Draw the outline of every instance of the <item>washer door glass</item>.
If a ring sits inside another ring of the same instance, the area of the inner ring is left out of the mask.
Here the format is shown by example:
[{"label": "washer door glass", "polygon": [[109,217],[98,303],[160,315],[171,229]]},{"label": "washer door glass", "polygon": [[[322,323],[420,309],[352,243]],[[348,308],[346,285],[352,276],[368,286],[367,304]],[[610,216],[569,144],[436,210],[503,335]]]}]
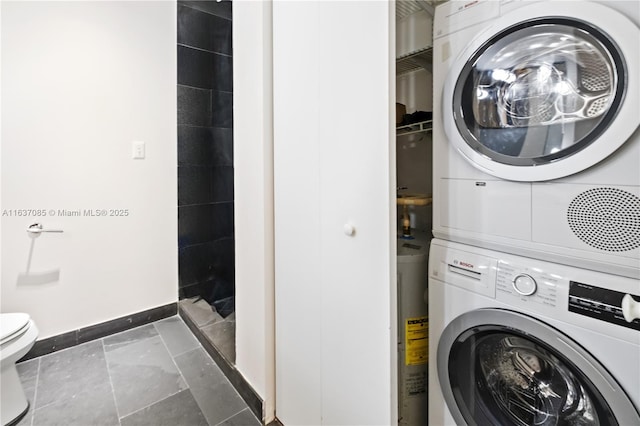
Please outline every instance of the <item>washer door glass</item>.
[{"label": "washer door glass", "polygon": [[615,116],[624,95],[625,69],[618,49],[602,32],[581,22],[565,19],[542,19],[506,29],[482,45],[464,67],[455,86],[453,107],[457,128],[464,140],[476,151],[497,162],[510,165],[525,166],[545,164],[570,155],[588,146],[606,129]]},{"label": "washer door glass", "polygon": [[448,363],[449,378],[454,397],[466,421],[470,424],[515,425],[527,426],[536,425],[618,425],[617,421],[604,398],[585,374],[552,348],[531,336],[498,326],[479,326],[462,333],[451,347]]}]

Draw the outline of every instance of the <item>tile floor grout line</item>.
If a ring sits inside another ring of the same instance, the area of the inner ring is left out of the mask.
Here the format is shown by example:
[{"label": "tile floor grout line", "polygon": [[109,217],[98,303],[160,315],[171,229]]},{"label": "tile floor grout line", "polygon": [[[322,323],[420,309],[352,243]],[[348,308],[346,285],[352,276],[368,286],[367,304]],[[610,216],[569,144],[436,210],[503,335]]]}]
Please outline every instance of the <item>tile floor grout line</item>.
[{"label": "tile floor grout line", "polygon": [[189,383],[187,381],[177,363],[175,359],[172,355],[159,329],[157,328],[156,323],[153,323],[154,327],[158,334],[173,363],[180,375],[186,386],[186,389],[190,389]]},{"label": "tile floor grout line", "polygon": [[119,419],[119,424],[121,420],[141,411],[150,407],[154,405],[162,402],[169,398],[174,396],[183,391],[188,390],[188,387],[187,389],[183,389],[173,393],[167,396],[166,397],[152,403],[138,409],[132,412],[127,414]]},{"label": "tile floor grout line", "polygon": [[[236,395],[246,403],[246,402],[238,390],[232,383],[230,379],[229,379],[223,371],[223,377],[225,382],[230,385]],[[203,350],[207,357],[210,359],[214,366],[215,366],[222,371],[213,358],[203,347]]]},{"label": "tile floor grout line", "polygon": [[31,426],[33,426],[35,416],[36,406],[36,400],[38,392],[38,388],[40,376],[41,358],[43,357],[38,357],[37,361],[38,363],[37,367],[36,380],[34,392],[33,403],[33,410],[31,414],[30,425]]},{"label": "tile floor grout line", "polygon": [[[174,357],[173,355],[174,360],[176,358],[184,355],[195,350],[200,349],[204,350],[204,349],[199,341],[196,340],[198,342],[198,346],[196,347],[185,351],[177,354]],[[195,337],[193,338],[195,339]]]},{"label": "tile floor grout line", "polygon": [[[179,390],[157,401],[155,401],[147,405],[136,410],[121,417],[116,403],[116,409],[118,412],[119,424],[121,424],[121,420],[133,414],[150,407],[167,399],[168,398],[173,396],[187,389],[189,388]],[[158,336],[163,344],[167,350],[168,354],[171,355],[162,338],[159,331],[155,325],[155,321],[152,325],[158,334]],[[182,374],[180,370],[176,364],[176,368],[180,374],[186,385],[188,385]],[[115,393],[114,398],[115,400]],[[105,355],[106,358],[106,352]],[[175,360],[174,363],[175,366]],[[152,336],[155,337],[157,336]]]},{"label": "tile floor grout line", "polygon": [[[172,356],[170,351],[160,331],[156,326],[156,323],[154,323],[154,327],[155,327],[161,339],[175,366],[184,382],[187,387],[186,389],[191,393],[189,382],[187,381],[182,372],[176,361],[175,357]],[[196,404],[200,410],[207,424],[210,424],[203,410],[196,399]],[[206,353],[206,352],[201,346],[200,342],[198,340],[199,347],[193,348],[192,351],[199,349]],[[180,317],[180,321],[186,326],[183,321]],[[187,328],[189,333],[192,334],[191,330]],[[183,353],[191,352],[187,351]]]},{"label": "tile floor grout line", "polygon": [[[106,348],[107,344],[104,343],[104,339],[107,339],[116,336],[124,334],[133,330],[135,330],[155,324],[155,322],[151,323],[144,324],[124,330],[103,337],[99,339],[103,341],[103,347],[105,350],[105,356],[106,354]],[[114,348],[114,350],[131,343],[130,341],[121,342],[107,345]],[[145,338],[143,339],[153,338],[152,337]],[[153,328],[157,331],[157,329]]]},{"label": "tile floor grout line", "polygon": [[113,385],[113,381],[111,376],[111,372],[109,366],[109,362],[107,358],[107,352],[105,347],[104,338],[100,339],[104,356],[110,387],[116,413],[118,420],[118,425],[121,425],[120,416],[119,410],[115,394],[115,390]]},{"label": "tile floor grout line", "polygon": [[244,408],[232,415],[221,421],[215,425],[213,426],[219,426],[223,424],[225,422],[236,416],[242,412],[249,409],[250,408],[246,407]]},{"label": "tile floor grout line", "polygon": [[[52,402],[51,402],[42,406],[38,407],[37,410],[41,410],[42,409],[47,408],[53,405],[57,402],[59,401],[54,401]],[[34,408],[34,412],[36,411]]]},{"label": "tile floor grout line", "polygon": [[214,366],[222,372],[223,378],[223,383],[225,383],[229,384],[236,395],[237,396],[241,399],[246,403],[238,390],[232,383],[231,381],[222,370],[220,367],[210,354],[203,348],[203,350],[205,354],[211,361]]}]

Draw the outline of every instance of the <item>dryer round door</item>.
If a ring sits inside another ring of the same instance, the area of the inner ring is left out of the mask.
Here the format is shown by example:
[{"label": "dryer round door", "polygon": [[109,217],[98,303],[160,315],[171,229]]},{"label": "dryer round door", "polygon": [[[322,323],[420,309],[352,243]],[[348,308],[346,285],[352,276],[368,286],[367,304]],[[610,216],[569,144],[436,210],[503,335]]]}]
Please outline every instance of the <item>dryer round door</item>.
[{"label": "dryer round door", "polygon": [[499,18],[489,28],[474,39],[453,62],[443,90],[443,112],[444,128],[449,140],[465,158],[482,171],[507,180],[524,181],[545,181],[575,174],[605,159],[623,144],[639,126],[640,67],[637,42],[640,38],[640,31],[636,25],[617,11],[596,3],[582,1],[578,8],[574,2],[544,2],[522,7]]},{"label": "dryer round door", "polygon": [[606,426],[640,424],[640,415],[622,388],[603,366],[578,344],[549,325],[520,313],[498,309],[480,309],[462,315],[450,323],[445,329],[439,342],[437,354],[437,371],[443,394],[457,425],[513,425],[517,426],[554,425]]}]

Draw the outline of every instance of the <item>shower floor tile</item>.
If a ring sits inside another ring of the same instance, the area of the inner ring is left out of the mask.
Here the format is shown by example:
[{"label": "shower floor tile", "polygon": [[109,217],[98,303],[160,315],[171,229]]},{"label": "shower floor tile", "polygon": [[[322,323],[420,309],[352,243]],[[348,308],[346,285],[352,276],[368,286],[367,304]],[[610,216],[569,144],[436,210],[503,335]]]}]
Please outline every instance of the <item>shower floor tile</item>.
[{"label": "shower floor tile", "polygon": [[189,299],[184,299],[179,302],[182,307],[188,312],[190,317],[195,324],[199,328],[224,320],[224,318],[214,311],[210,304],[206,300],[199,298],[193,298]]},{"label": "shower floor tile", "polygon": [[189,318],[209,341],[226,360],[230,365],[234,365],[236,357],[235,348],[235,311],[225,318],[221,317],[204,299],[193,298],[191,299],[184,299],[179,302],[180,308]]}]

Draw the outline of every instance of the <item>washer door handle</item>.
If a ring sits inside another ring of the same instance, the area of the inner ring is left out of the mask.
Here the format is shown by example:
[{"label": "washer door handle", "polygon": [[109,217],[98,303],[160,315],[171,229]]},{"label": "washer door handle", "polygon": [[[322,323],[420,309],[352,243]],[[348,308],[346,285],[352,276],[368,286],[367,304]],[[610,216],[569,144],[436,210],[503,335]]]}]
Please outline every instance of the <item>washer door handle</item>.
[{"label": "washer door handle", "polygon": [[624,318],[627,322],[631,323],[635,319],[640,319],[640,303],[633,299],[633,297],[629,294],[627,294],[623,297],[621,306]]}]

